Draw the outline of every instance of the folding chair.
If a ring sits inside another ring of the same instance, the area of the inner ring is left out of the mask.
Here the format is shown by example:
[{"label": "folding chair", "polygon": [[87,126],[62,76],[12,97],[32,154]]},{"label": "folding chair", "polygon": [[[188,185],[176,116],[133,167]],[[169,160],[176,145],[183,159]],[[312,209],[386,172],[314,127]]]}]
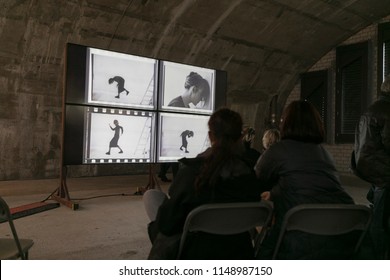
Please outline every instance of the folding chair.
[{"label": "folding chair", "polygon": [[28,251],[34,244],[33,240],[29,239],[19,239],[15,228],[8,204],[4,200],[4,199],[0,197],[0,222],[8,222],[13,236],[13,238],[0,238],[0,260],[11,259],[28,259]]},{"label": "folding chair", "polygon": [[354,255],[358,252],[372,219],[372,211],[369,207],[362,205],[334,204],[303,204],[290,209],[286,214],[283,220],[280,232],[275,249],[274,250],[272,259],[276,259],[278,255],[280,247],[287,232],[295,230],[311,234],[330,236],[340,235],[352,232],[357,230],[361,232],[353,251]]},{"label": "folding chair", "polygon": [[188,214],[185,222],[178,252],[177,259],[180,259],[182,254],[187,237],[189,232],[202,232],[223,235],[229,235],[241,233],[249,231],[258,226],[265,228],[267,227],[271,220],[273,208],[271,204],[264,201],[259,202],[227,203],[204,204],[194,209]]}]

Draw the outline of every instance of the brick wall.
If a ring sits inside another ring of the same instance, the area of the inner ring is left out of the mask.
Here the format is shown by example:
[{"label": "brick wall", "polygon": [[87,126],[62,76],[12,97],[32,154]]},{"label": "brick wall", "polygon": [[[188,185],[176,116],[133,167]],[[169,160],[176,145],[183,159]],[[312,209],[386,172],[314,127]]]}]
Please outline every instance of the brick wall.
[{"label": "brick wall", "polygon": [[[335,73],[336,63],[336,49],[332,49],[310,68],[307,72],[315,71],[328,70],[329,72],[330,85],[328,98],[331,103],[331,112],[329,112],[331,117],[328,133],[330,134],[327,142],[324,146],[332,155],[335,161],[336,167],[339,172],[345,173],[349,173],[350,156],[353,148],[353,143],[349,144],[335,144],[334,139],[335,129],[335,83],[336,77]],[[368,41],[370,46],[369,55],[369,88],[371,101],[376,99],[377,73],[377,32],[379,23],[390,21],[390,16],[383,19],[376,24],[369,26],[343,42],[339,46],[353,44]],[[300,80],[288,96],[285,106],[288,105],[291,101],[300,99]]]}]

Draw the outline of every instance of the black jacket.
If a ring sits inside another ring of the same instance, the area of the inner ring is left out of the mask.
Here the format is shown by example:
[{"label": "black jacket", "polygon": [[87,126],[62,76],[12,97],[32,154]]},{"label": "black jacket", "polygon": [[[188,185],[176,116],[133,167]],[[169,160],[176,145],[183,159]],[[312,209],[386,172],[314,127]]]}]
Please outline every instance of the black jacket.
[{"label": "black jacket", "polygon": [[390,187],[390,93],[380,95],[378,100],[369,107],[367,112],[361,116],[359,123],[356,128],[355,137],[355,145],[354,149],[356,169],[358,176],[367,181],[379,187]]},{"label": "black jacket", "polygon": [[[331,155],[319,144],[307,143],[286,139],[274,144],[261,155],[255,167],[256,173],[259,179],[259,183],[264,187],[269,187],[271,194],[271,199],[274,203],[275,224],[264,241],[260,253],[259,258],[267,259],[271,257],[278,237],[283,219],[287,211],[293,207],[302,204],[337,203],[346,204],[353,204],[354,202],[350,195],[345,192],[340,183],[338,174],[334,165]],[[329,238],[323,237],[318,237],[301,233],[290,232],[286,235],[286,239],[281,248],[279,258],[286,259],[314,259],[345,258],[342,253],[344,247],[337,246],[344,241],[337,242],[338,245],[332,247],[328,244],[335,244],[335,240],[329,243]]]},{"label": "black jacket", "polygon": [[[226,162],[223,169],[220,172],[218,182],[214,188],[207,186],[199,191],[195,190],[194,182],[204,162],[202,157],[191,159],[181,159],[179,170],[169,190],[169,197],[160,207],[157,215],[156,222],[159,231],[168,237],[182,232],[185,220],[189,212],[198,206],[208,203],[243,202],[256,201],[260,201],[260,189],[257,185],[257,180],[252,168],[243,160],[239,156],[230,162]],[[253,249],[251,243],[251,239],[248,233],[229,236],[214,235],[202,233],[199,233],[192,236],[189,243],[187,242],[184,252],[184,258],[189,259],[249,259],[253,258]]]}]

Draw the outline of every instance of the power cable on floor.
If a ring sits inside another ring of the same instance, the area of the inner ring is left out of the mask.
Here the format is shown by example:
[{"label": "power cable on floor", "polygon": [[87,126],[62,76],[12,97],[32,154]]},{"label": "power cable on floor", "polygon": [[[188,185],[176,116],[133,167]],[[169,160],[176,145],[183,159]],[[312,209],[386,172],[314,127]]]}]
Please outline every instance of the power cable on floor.
[{"label": "power cable on floor", "polygon": [[122,194],[111,194],[95,196],[82,198],[72,198],[72,200],[87,200],[97,198],[107,197],[114,196],[136,196],[138,195],[130,194],[120,193]]}]

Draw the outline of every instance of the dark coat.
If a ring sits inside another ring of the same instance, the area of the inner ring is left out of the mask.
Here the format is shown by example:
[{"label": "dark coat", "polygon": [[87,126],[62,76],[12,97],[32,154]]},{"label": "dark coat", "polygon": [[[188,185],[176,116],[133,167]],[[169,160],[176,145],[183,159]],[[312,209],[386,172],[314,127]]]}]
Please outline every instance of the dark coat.
[{"label": "dark coat", "polygon": [[[199,172],[204,163],[204,159],[201,157],[191,159],[181,158],[179,170],[169,190],[169,197],[160,207],[155,222],[160,232],[167,236],[172,236],[182,232],[185,220],[189,212],[198,206],[209,203],[243,202],[256,201],[260,201],[260,190],[255,182],[257,182],[255,174],[248,164],[239,157],[225,164],[219,175],[218,182],[214,188],[206,186],[199,191],[195,190],[194,183]],[[183,258],[188,259],[253,259],[253,250],[249,233],[225,236],[202,233],[198,233],[191,236],[184,249]]]},{"label": "dark coat", "polygon": [[170,101],[168,105],[170,107],[176,107],[187,108],[189,107],[185,105],[183,101],[183,98],[180,96],[179,96],[175,98]]},{"label": "dark coat", "polygon": [[356,127],[355,138],[355,145],[354,150],[356,174],[363,179],[379,187],[390,187],[390,93],[379,96],[378,100],[369,107],[367,112],[361,116],[358,126]]},{"label": "dark coat", "polygon": [[[261,252],[262,258],[268,258],[271,256],[280,228],[283,219],[287,211],[293,207],[301,204],[334,203],[354,204],[353,200],[344,190],[341,186],[337,172],[330,154],[320,145],[290,140],[283,140],[274,144],[261,155],[255,167],[255,170],[261,185],[270,189],[271,194],[271,198],[274,203],[275,223],[271,232],[264,244],[263,252]],[[300,235],[293,237],[290,233],[290,240],[281,248],[282,258],[289,259],[303,259],[320,258],[319,255],[313,257],[312,253],[318,254],[319,247],[326,247],[322,241],[305,235]]]}]

